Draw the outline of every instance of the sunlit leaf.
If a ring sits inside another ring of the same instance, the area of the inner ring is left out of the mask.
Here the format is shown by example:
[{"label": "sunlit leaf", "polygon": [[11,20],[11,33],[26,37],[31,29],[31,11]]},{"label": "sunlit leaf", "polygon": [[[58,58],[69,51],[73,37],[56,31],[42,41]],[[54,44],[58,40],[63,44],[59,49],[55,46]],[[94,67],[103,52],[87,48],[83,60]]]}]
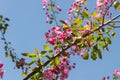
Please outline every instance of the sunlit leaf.
[{"label": "sunlit leaf", "polygon": [[99,42],[99,46],[100,46],[104,49],[106,46],[105,42],[101,41]]},{"label": "sunlit leaf", "polygon": [[85,52],[83,55],[83,59],[86,60],[88,60],[89,56],[88,52]]},{"label": "sunlit leaf", "polygon": [[60,62],[59,58],[57,56],[54,61],[55,65],[58,65]]},{"label": "sunlit leaf", "polygon": [[41,51],[40,54],[41,57],[44,57],[45,56],[47,51]]},{"label": "sunlit leaf", "polygon": [[99,12],[92,12],[91,16],[94,17],[99,14],[97,13]]},{"label": "sunlit leaf", "polygon": [[106,29],[106,34],[110,34],[111,30],[109,28],[107,31]]},{"label": "sunlit leaf", "polygon": [[48,11],[52,12],[53,11],[51,7],[47,9]]},{"label": "sunlit leaf", "polygon": [[82,15],[83,17],[88,19],[89,18],[89,14],[87,9],[84,9],[84,12],[83,10]]},{"label": "sunlit leaf", "polygon": [[78,25],[79,23],[79,25],[83,23],[84,20],[80,19],[81,18],[76,18],[73,22],[74,25]]},{"label": "sunlit leaf", "polygon": [[46,49],[47,51],[50,50],[50,46],[46,45],[43,46],[45,51]]},{"label": "sunlit leaf", "polygon": [[120,2],[117,0],[116,0],[113,5],[114,5],[115,10],[120,10]]},{"label": "sunlit leaf", "polygon": [[36,60],[32,60],[29,64],[28,62],[28,66],[30,66],[36,62]]},{"label": "sunlit leaf", "polygon": [[102,58],[102,53],[100,49],[97,50],[98,56],[101,60]]},{"label": "sunlit leaf", "polygon": [[68,27],[68,25],[63,25],[63,27],[62,25],[63,29],[67,29]]},{"label": "sunlit leaf", "polygon": [[8,52],[5,52],[6,59],[7,58],[10,56]]},{"label": "sunlit leaf", "polygon": [[112,43],[110,38],[108,37],[103,38],[105,39],[106,43],[111,44]]},{"label": "sunlit leaf", "polygon": [[53,54],[53,50],[49,50],[49,53],[52,54]]},{"label": "sunlit leaf", "polygon": [[96,54],[92,53],[91,56],[92,59],[95,60],[97,59]]},{"label": "sunlit leaf", "polygon": [[116,37],[116,33],[114,32],[112,32],[112,37],[115,38]]},{"label": "sunlit leaf", "polygon": [[73,35],[78,36],[78,31],[76,30],[72,30]]},{"label": "sunlit leaf", "polygon": [[24,72],[23,71],[22,76],[24,76],[24,77],[28,75],[28,72]]},{"label": "sunlit leaf", "polygon": [[38,56],[34,53],[22,53],[23,56],[27,57],[36,58]]}]

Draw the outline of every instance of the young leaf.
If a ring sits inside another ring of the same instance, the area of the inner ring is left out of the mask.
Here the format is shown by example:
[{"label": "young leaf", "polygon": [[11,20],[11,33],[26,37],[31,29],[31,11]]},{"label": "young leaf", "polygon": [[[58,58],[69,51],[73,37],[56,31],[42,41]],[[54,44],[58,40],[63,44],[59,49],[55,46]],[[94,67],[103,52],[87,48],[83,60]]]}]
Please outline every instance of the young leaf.
[{"label": "young leaf", "polygon": [[40,56],[43,57],[44,57],[47,51],[41,51]]},{"label": "young leaf", "polygon": [[102,54],[100,49],[98,49],[97,54],[98,52],[98,56],[101,60],[102,58]]},{"label": "young leaf", "polygon": [[44,45],[44,50],[50,51],[48,50],[50,50],[50,46],[46,45]]},{"label": "young leaf", "polygon": [[114,5],[115,10],[120,10],[120,2],[117,0],[116,0],[113,5]]},{"label": "young leaf", "polygon": [[92,12],[91,16],[94,17],[99,14],[97,13],[99,12]]},{"label": "young leaf", "polygon": [[38,56],[36,54],[32,53],[22,53],[23,56],[27,57],[36,58]]},{"label": "young leaf", "polygon": [[80,24],[78,25],[82,24],[84,20],[80,19],[81,18],[76,18],[73,22],[73,24],[77,25]]},{"label": "young leaf", "polygon": [[23,71],[22,76],[26,77],[24,76],[27,76],[28,72],[24,72]]},{"label": "young leaf", "polygon": [[116,33],[114,32],[112,32],[112,37],[115,38],[116,37]]},{"label": "young leaf", "polygon": [[88,11],[89,10],[85,9],[84,10],[82,13],[82,15],[83,17],[88,19],[89,17]]},{"label": "young leaf", "polygon": [[110,39],[111,38],[106,37],[104,38],[106,42],[106,43],[111,44],[112,43]]},{"label": "young leaf", "polygon": [[36,60],[32,60],[29,64],[28,62],[28,66],[30,66],[36,62]]},{"label": "young leaf", "polygon": [[92,53],[91,56],[92,59],[95,60],[97,59],[96,54]]},{"label": "young leaf", "polygon": [[88,60],[89,56],[88,52],[85,52],[83,55],[83,59],[86,60]]},{"label": "young leaf", "polygon": [[59,58],[58,57],[56,58],[55,59],[54,61],[55,65],[58,65],[60,62]]},{"label": "young leaf", "polygon": [[53,50],[49,50],[49,53],[52,54],[53,54]]}]

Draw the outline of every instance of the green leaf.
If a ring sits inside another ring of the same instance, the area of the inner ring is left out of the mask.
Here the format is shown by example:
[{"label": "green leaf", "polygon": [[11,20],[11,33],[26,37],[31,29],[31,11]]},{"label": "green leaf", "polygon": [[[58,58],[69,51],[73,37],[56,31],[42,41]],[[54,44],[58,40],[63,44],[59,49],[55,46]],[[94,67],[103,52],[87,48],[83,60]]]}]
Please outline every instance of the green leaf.
[{"label": "green leaf", "polygon": [[36,58],[38,56],[36,54],[32,53],[22,53],[23,56],[27,57]]},{"label": "green leaf", "polygon": [[83,55],[83,59],[86,60],[88,60],[89,56],[88,52],[85,52]]},{"label": "green leaf", "polygon": [[89,17],[88,10],[84,9],[84,12],[83,10],[82,15],[83,17],[88,19]]},{"label": "green leaf", "polygon": [[58,65],[60,62],[59,58],[57,56],[54,61],[55,65]]},{"label": "green leaf", "polygon": [[47,10],[51,12],[53,11],[52,8],[48,8]]},{"label": "green leaf", "polygon": [[46,45],[43,46],[44,50],[50,51],[48,50],[50,50],[50,46]]},{"label": "green leaf", "polygon": [[30,66],[36,62],[36,60],[32,60],[29,64],[28,62],[28,66]]},{"label": "green leaf", "polygon": [[8,52],[5,52],[6,59],[7,58],[10,56]]},{"label": "green leaf", "polygon": [[115,38],[116,37],[116,33],[114,32],[112,32],[112,37]]},{"label": "green leaf", "polygon": [[106,43],[111,44],[112,43],[110,38],[108,37],[103,38],[105,39]]},{"label": "green leaf", "polygon": [[113,5],[114,5],[115,10],[120,10],[120,2],[117,0],[116,0]]},{"label": "green leaf", "polygon": [[53,54],[53,50],[49,50],[49,53],[52,54]]},{"label": "green leaf", "polygon": [[106,34],[110,34],[111,30],[109,28],[107,31],[106,29]]},{"label": "green leaf", "polygon": [[99,46],[100,46],[104,49],[107,45],[106,46],[105,42],[101,41],[99,41]]},{"label": "green leaf", "polygon": [[0,30],[4,28],[1,23],[0,26]]},{"label": "green leaf", "polygon": [[47,51],[41,51],[40,55],[41,57],[45,57]]},{"label": "green leaf", "polygon": [[7,21],[10,21],[10,19],[8,18],[3,18]]},{"label": "green leaf", "polygon": [[82,24],[84,20],[80,19],[81,18],[76,18],[73,22],[74,25],[78,25]]},{"label": "green leaf", "polygon": [[100,49],[97,50],[98,56],[101,60],[102,58],[102,54]]},{"label": "green leaf", "polygon": [[91,16],[94,17],[98,15],[98,12],[92,12]]},{"label": "green leaf", "polygon": [[96,54],[92,53],[91,56],[92,59],[95,60],[97,59]]},{"label": "green leaf", "polygon": [[24,72],[23,71],[22,76],[24,76],[24,77],[28,75],[28,72]]},{"label": "green leaf", "polygon": [[78,31],[76,30],[72,30],[73,35],[78,36]]}]

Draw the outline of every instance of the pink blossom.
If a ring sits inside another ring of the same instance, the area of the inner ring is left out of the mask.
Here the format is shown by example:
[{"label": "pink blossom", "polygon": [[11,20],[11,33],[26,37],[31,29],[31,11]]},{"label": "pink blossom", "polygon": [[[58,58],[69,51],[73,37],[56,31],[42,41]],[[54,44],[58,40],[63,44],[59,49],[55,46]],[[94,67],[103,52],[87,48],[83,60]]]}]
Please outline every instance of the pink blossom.
[{"label": "pink blossom", "polygon": [[114,1],[112,0],[97,0],[96,3],[96,8],[97,10],[101,10],[105,7],[103,6],[107,6],[108,3],[112,3]]},{"label": "pink blossom", "polygon": [[49,31],[45,33],[45,37],[47,38],[44,39],[48,40],[50,37],[50,30],[47,30]]},{"label": "pink blossom", "polygon": [[60,52],[60,48],[58,48],[55,50],[55,54],[56,52],[57,54]]},{"label": "pink blossom", "polygon": [[102,80],[109,80],[105,77],[104,76]]},{"label": "pink blossom", "polygon": [[120,77],[120,70],[115,70],[114,69],[113,74],[118,76],[119,79]]},{"label": "pink blossom", "polygon": [[72,17],[69,17],[68,20],[71,21],[72,19]]},{"label": "pink blossom", "polygon": [[50,16],[47,12],[46,15],[46,22],[47,24],[50,19]]},{"label": "pink blossom", "polygon": [[65,29],[64,32],[69,36],[71,36],[72,32],[72,28],[68,27],[70,28]]},{"label": "pink blossom", "polygon": [[0,61],[0,77],[3,78],[4,70],[2,69],[3,65],[2,61],[1,63]]},{"label": "pink blossom", "polygon": [[95,16],[91,18],[96,19],[100,18],[101,19],[102,18],[102,14],[100,13],[99,13]]},{"label": "pink blossom", "polygon": [[19,63],[22,67],[23,66],[26,64],[24,59],[21,59]]},{"label": "pink blossom", "polygon": [[56,26],[54,26],[54,28],[53,26],[51,30],[54,31],[59,31],[60,29],[60,27]]},{"label": "pink blossom", "polygon": [[56,43],[56,38],[50,38],[48,41],[50,44],[55,45]]},{"label": "pink blossom", "polygon": [[64,33],[60,33],[58,37],[58,40],[62,41],[67,38],[67,35]]},{"label": "pink blossom", "polygon": [[60,57],[62,58],[59,60],[61,60],[60,64],[59,64],[53,68],[47,68],[47,69],[43,71],[43,76],[45,80],[53,80],[55,76],[59,76],[59,79],[57,80],[63,80],[67,78],[68,78],[69,71],[73,68],[71,67],[73,66],[69,65],[69,61],[68,58],[64,57]]},{"label": "pink blossom", "polygon": [[43,71],[43,76],[45,80],[53,80],[53,76],[54,74],[53,69],[49,68],[48,69]]},{"label": "pink blossom", "polygon": [[43,0],[42,3],[42,7],[44,10],[47,6],[47,2],[48,4],[49,0]]},{"label": "pink blossom", "polygon": [[0,63],[0,68],[2,68],[3,67],[3,63],[1,61]]},{"label": "pink blossom", "polygon": [[56,9],[59,11],[61,11],[62,10],[60,6],[56,5]]},{"label": "pink blossom", "polygon": [[3,75],[4,73],[3,69],[0,68],[0,77],[3,78]]}]

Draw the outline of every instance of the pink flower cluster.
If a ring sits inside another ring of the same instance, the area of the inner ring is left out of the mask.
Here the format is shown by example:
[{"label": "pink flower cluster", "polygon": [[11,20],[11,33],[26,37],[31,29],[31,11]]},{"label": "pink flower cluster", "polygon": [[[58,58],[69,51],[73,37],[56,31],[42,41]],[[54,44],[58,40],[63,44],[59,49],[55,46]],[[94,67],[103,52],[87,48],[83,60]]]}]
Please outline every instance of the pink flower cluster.
[{"label": "pink flower cluster", "polygon": [[102,10],[104,7],[105,6],[109,3],[112,3],[113,0],[97,0],[96,5],[96,9],[98,10]]},{"label": "pink flower cluster", "polygon": [[2,69],[3,65],[2,61],[1,63],[0,61],[0,77],[3,78],[4,70]]},{"label": "pink flower cluster", "polygon": [[69,15],[71,15],[74,11],[79,10],[80,10],[80,4],[81,6],[83,2],[87,0],[75,0],[75,3],[74,1],[71,7],[68,12]]},{"label": "pink flower cluster", "polygon": [[46,68],[48,69],[43,71],[43,76],[45,80],[52,80],[57,76],[59,76],[59,80],[63,80],[67,78],[68,78],[68,74],[71,69],[75,67],[70,65],[69,66],[69,62],[68,58],[64,57],[63,56],[61,63],[55,67],[53,68]]},{"label": "pink flower cluster", "polygon": [[47,31],[45,35],[46,36],[46,40],[52,45],[53,45],[57,44],[57,40],[58,41],[62,43],[64,40],[65,39],[67,38],[70,32],[68,32],[62,31],[60,27],[59,26],[55,26],[51,28],[53,29],[49,30],[48,29],[48,33]]},{"label": "pink flower cluster", "polygon": [[42,7],[44,10],[47,6],[47,2],[48,4],[49,0],[43,0],[42,3]]},{"label": "pink flower cluster", "polygon": [[113,74],[117,76],[118,79],[120,79],[120,70],[115,70],[114,69]]}]

